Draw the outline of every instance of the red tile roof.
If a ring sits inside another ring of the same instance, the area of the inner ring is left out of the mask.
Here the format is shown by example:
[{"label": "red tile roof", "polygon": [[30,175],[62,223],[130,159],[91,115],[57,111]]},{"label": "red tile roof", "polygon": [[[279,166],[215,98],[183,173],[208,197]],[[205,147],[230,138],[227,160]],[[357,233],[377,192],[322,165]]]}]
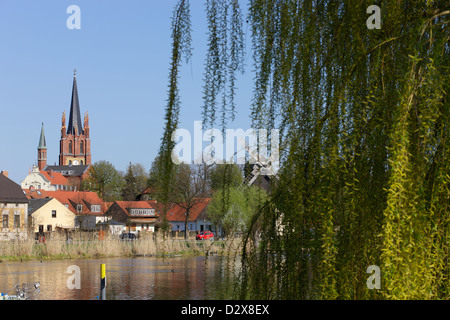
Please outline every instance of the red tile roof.
[{"label": "red tile roof", "polygon": [[[176,204],[172,204],[167,211],[166,216],[168,221],[186,221],[186,211],[183,207]],[[203,198],[205,199],[200,199],[198,203],[197,203],[190,209],[189,214],[188,221],[195,221],[203,211],[204,211],[211,200],[211,198]]]},{"label": "red tile roof", "polygon": [[[98,196],[95,192],[81,191],[56,191],[34,190],[24,189],[25,192],[28,199],[56,198],[60,202],[68,207],[73,213],[78,214],[85,214],[102,215],[106,211],[106,207],[104,203]],[[91,211],[91,205],[100,205],[100,212]],[[81,212],[77,211],[77,205],[83,205]]]},{"label": "red tile roof", "polygon": [[53,171],[45,171],[41,170],[40,173],[44,175],[46,179],[50,181],[51,185],[67,185],[70,183],[69,182],[61,173]]},{"label": "red tile roof", "polygon": [[153,217],[157,217],[158,215],[156,208],[149,203],[151,201],[115,201],[115,202],[128,216],[132,216],[128,209],[155,209],[155,214],[153,215],[142,215],[141,217],[149,216]]}]

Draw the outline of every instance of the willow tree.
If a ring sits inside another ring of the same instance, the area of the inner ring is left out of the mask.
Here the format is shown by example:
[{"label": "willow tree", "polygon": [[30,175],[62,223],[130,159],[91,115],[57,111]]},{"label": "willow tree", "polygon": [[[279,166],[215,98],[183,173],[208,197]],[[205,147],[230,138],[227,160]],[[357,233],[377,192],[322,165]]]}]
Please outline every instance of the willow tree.
[{"label": "willow tree", "polygon": [[[400,299],[407,298],[444,299],[449,297],[450,197],[450,104],[448,99],[450,50],[449,41],[450,11],[446,10],[446,1],[416,1],[249,0],[247,20],[251,32],[254,78],[253,100],[251,107],[252,124],[255,129],[280,129],[281,163],[278,183],[273,183],[271,197],[256,210],[252,220],[259,232],[250,228],[244,242],[238,297],[274,299]],[[218,120],[224,127],[235,115],[234,101],[236,72],[242,68],[243,36],[243,18],[238,0],[217,1],[210,0],[205,3],[209,31],[204,90],[203,123],[212,125]],[[174,20],[173,31],[182,30],[182,35],[173,44],[174,56],[182,54],[183,40],[191,38],[185,20]],[[167,108],[166,121],[172,125],[166,128],[161,151],[170,153],[170,143],[167,139],[177,122],[177,108]],[[378,265],[381,271],[381,289],[368,290],[366,269],[371,265]],[[370,29],[367,22],[371,14],[367,9],[374,4],[380,9],[380,29]],[[169,91],[177,90],[172,67]],[[188,2],[180,0],[174,12],[183,11]]]},{"label": "willow tree", "polygon": [[164,205],[162,213],[162,225],[166,228],[168,225],[166,217],[166,213],[169,208],[171,190],[174,180],[174,164],[172,160],[172,151],[175,145],[172,138],[178,126],[180,106],[179,83],[179,77],[181,65],[184,56],[186,62],[190,61],[191,53],[191,31],[190,10],[189,1],[182,0],[178,3],[173,12],[171,37],[172,41],[172,50],[169,75],[168,94],[167,102],[165,110],[165,120],[164,133],[161,142],[159,153],[155,160],[153,176],[153,181],[157,187],[158,198]]}]

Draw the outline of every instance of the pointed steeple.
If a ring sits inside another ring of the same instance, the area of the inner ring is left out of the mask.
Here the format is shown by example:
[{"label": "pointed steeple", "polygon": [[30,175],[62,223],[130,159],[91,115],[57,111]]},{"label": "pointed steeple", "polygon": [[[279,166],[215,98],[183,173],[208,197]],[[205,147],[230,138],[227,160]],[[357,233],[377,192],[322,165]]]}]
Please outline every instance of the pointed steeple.
[{"label": "pointed steeple", "polygon": [[45,137],[44,130],[44,123],[42,123],[42,125],[39,143],[37,150],[38,152],[38,166],[39,170],[43,170],[46,166],[47,164],[47,150]]},{"label": "pointed steeple", "polygon": [[73,87],[72,92],[71,106],[70,109],[68,126],[67,127],[67,134],[81,134],[83,129],[80,110],[78,95],[76,77],[76,68],[74,71]]},{"label": "pointed steeple", "polygon": [[38,148],[38,150],[41,149],[47,149],[46,144],[45,136],[44,131],[44,123],[42,123],[42,125],[40,137]]}]

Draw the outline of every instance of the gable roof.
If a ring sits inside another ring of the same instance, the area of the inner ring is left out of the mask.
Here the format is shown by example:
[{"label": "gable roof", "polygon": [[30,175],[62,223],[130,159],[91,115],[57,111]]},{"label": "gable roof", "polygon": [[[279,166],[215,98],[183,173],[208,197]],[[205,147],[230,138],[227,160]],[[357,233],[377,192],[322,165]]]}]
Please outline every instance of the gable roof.
[{"label": "gable roof", "polygon": [[154,209],[154,214],[146,215],[140,215],[140,217],[146,217],[150,216],[153,217],[157,217],[158,215],[155,208],[153,206],[152,207],[148,201],[115,201],[114,203],[118,206],[119,206],[121,210],[129,216],[133,216],[132,215],[129,210],[130,209]]},{"label": "gable roof", "polygon": [[[23,190],[27,195],[27,199],[37,199],[54,198],[64,205],[66,205],[73,213],[78,214],[82,214],[103,215],[106,210],[106,207],[104,203],[98,196],[95,192],[83,191],[56,191],[34,190]],[[100,205],[100,211],[98,212],[91,211],[91,205]],[[83,205],[81,213],[77,209],[77,205]]]},{"label": "gable roof", "polygon": [[28,214],[32,214],[33,213],[52,200],[54,200],[51,198],[45,198],[41,199],[31,199],[29,202],[28,210]]},{"label": "gable roof", "polygon": [[[166,215],[167,221],[171,222],[180,221],[186,221],[186,210],[181,206],[177,204],[172,204],[167,211]],[[204,211],[211,200],[211,198],[198,199],[200,200],[190,209],[188,221],[196,221]]]},{"label": "gable roof", "polygon": [[21,186],[2,174],[0,174],[0,202],[15,203],[27,203],[28,201],[27,197],[25,196],[24,192],[21,188]]},{"label": "gable roof", "polygon": [[67,185],[70,183],[69,182],[60,172],[52,171],[53,170],[47,171],[43,171],[43,170],[39,172],[48,180],[49,180],[51,185]]}]

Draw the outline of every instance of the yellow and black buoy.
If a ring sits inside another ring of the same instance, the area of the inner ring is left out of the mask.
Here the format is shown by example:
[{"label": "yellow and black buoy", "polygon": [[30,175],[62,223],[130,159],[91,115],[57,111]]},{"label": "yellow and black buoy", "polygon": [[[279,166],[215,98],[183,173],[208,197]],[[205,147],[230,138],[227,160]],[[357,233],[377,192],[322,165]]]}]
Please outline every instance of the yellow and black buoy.
[{"label": "yellow and black buoy", "polygon": [[106,275],[105,264],[101,264],[100,269],[101,278],[100,289],[100,296],[99,294],[100,300],[106,300]]}]

